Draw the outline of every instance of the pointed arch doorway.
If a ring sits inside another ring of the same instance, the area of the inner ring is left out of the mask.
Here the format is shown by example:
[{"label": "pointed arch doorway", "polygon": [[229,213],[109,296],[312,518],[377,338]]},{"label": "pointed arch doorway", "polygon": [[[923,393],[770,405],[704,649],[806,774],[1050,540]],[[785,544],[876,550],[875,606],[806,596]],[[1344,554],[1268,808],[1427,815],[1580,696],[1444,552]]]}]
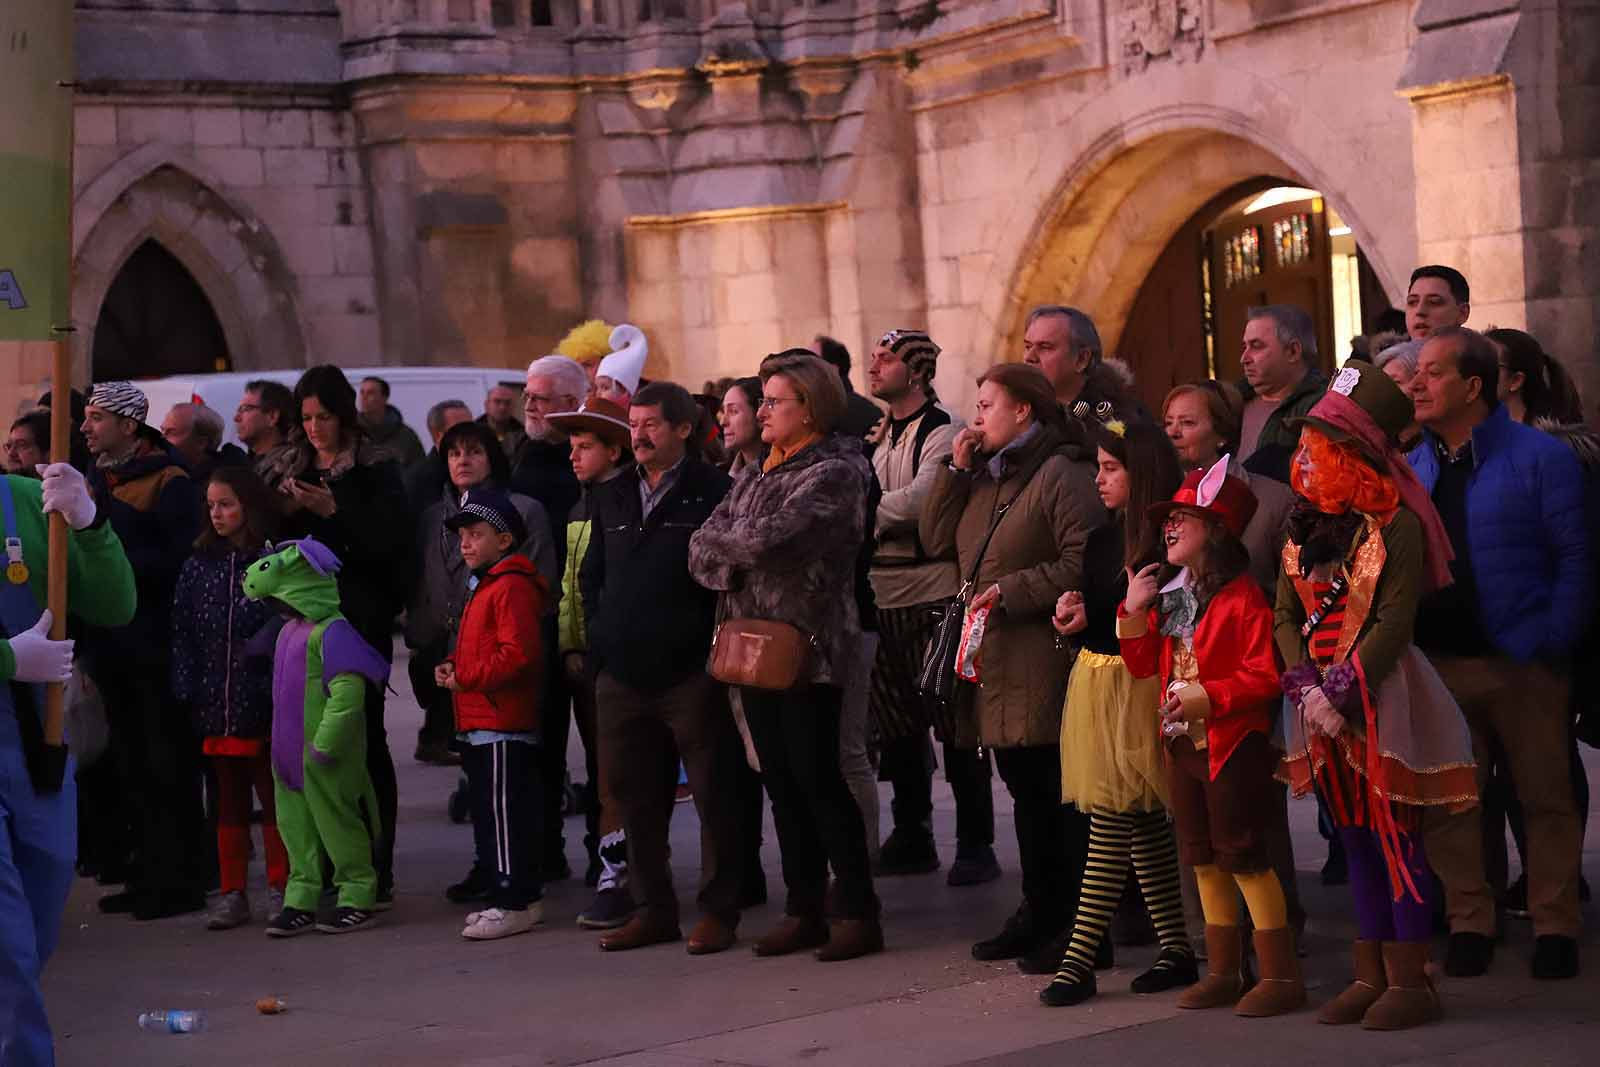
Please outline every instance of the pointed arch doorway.
[{"label": "pointed arch doorway", "polygon": [[93,331],[92,376],[95,381],[145,378],[231,370],[232,362],[225,333],[216,313],[201,286],[179,260],[155,239],[146,239],[126,259],[107,292]]}]

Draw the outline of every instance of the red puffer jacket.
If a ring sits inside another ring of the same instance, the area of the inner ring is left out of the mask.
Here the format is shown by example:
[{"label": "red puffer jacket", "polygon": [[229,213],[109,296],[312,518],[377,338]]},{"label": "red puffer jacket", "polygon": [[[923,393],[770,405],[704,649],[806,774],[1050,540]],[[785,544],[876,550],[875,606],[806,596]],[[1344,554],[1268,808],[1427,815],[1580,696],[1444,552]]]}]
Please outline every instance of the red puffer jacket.
[{"label": "red puffer jacket", "polygon": [[546,583],[529,559],[512,553],[490,568],[470,595],[464,607],[453,661],[459,690],[453,695],[457,730],[533,731],[538,727],[542,658],[540,617],[547,592]]}]

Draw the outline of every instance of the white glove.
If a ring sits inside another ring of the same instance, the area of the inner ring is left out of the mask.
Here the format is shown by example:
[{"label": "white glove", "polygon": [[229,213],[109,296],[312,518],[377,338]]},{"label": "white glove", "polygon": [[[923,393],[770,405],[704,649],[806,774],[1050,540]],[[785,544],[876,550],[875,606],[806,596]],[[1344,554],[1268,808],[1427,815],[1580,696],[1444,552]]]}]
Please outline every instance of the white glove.
[{"label": "white glove", "polygon": [[1337,737],[1346,727],[1346,721],[1332,706],[1320,686],[1305,689],[1302,694],[1304,715],[1308,722],[1316,731],[1329,737]]},{"label": "white glove", "polygon": [[43,512],[60,512],[73,530],[82,530],[95,521],[97,510],[82,473],[67,463],[38,464],[37,470],[42,477],[43,487],[42,496]]},{"label": "white glove", "polygon": [[15,661],[15,669],[11,680],[27,683],[65,683],[71,676],[75,641],[69,639],[60,641],[51,640],[48,635],[53,619],[50,610],[45,610],[32,628],[11,638],[10,645]]}]

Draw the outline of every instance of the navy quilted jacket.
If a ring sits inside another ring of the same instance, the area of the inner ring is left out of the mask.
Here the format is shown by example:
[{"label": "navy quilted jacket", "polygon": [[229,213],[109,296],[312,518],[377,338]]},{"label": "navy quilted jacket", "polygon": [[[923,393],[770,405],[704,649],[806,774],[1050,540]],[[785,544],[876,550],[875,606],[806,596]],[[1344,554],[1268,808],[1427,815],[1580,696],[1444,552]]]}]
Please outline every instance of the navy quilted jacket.
[{"label": "navy quilted jacket", "polygon": [[201,550],[190,556],[183,565],[176,585],[172,615],[173,624],[172,689],[176,699],[190,708],[195,728],[201,737],[267,738],[271,732],[271,657],[246,658],[246,645],[275,614],[267,602],[246,599],[240,586],[247,567],[264,553]]},{"label": "navy quilted jacket", "polygon": [[[1492,641],[1502,653],[1520,661],[1565,659],[1586,630],[1592,597],[1593,563],[1587,535],[1587,486],[1581,466],[1568,447],[1547,434],[1512,421],[1501,406],[1472,432],[1473,465],[1467,500],[1471,564],[1478,584],[1482,620]],[[1431,494],[1440,474],[1435,435],[1428,431],[1408,458],[1423,484]]]}]

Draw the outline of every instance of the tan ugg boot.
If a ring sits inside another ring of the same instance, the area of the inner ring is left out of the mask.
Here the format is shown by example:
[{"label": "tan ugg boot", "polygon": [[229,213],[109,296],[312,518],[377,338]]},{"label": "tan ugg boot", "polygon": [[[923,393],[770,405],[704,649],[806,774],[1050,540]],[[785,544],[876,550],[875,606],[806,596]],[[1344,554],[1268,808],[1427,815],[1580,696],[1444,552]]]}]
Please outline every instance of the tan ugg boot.
[{"label": "tan ugg boot", "polygon": [[1253,939],[1260,975],[1256,985],[1239,1000],[1234,1013],[1243,1017],[1270,1017],[1287,1013],[1303,1007],[1306,1001],[1306,993],[1295,952],[1293,932],[1288,926],[1271,930],[1255,930]]},{"label": "tan ugg boot", "polygon": [[1206,976],[1178,997],[1178,1007],[1186,1009],[1205,1009],[1235,1004],[1244,994],[1246,985],[1242,967],[1243,943],[1240,927],[1206,924],[1205,939],[1208,954]]},{"label": "tan ugg boot", "polygon": [[1388,984],[1386,977],[1380,941],[1356,940],[1353,946],[1354,980],[1345,990],[1322,1006],[1317,1015],[1317,1022],[1332,1025],[1346,1025],[1361,1022],[1367,1011],[1382,995]]},{"label": "tan ugg boot", "polygon": [[1437,992],[1426,972],[1428,945],[1423,942],[1383,942],[1382,953],[1388,985],[1386,991],[1367,1011],[1362,1020],[1364,1029],[1388,1031],[1406,1029],[1437,1020],[1442,1016],[1442,1009]]}]

